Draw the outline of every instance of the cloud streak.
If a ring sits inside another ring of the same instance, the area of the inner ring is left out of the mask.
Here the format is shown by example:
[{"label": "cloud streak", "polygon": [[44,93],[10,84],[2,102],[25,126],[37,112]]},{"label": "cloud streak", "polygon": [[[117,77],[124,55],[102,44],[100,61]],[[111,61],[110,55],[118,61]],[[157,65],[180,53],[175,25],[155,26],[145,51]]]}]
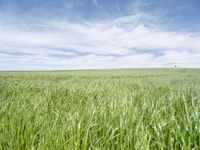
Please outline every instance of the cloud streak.
[{"label": "cloud streak", "polygon": [[[141,13],[136,13],[136,14],[114,18],[110,20],[91,22],[87,21],[77,22],[72,22],[68,20],[59,19],[55,20],[54,19],[41,21],[37,24],[30,25],[22,23],[14,25],[10,23],[0,23],[0,70],[13,70],[34,69],[38,70],[43,69],[72,69],[105,68],[149,67],[171,67],[175,64],[181,67],[200,67],[200,32],[192,32],[179,30],[175,31],[171,31],[160,28],[156,23],[157,17]],[[98,5],[98,1],[92,1],[97,7]]]}]

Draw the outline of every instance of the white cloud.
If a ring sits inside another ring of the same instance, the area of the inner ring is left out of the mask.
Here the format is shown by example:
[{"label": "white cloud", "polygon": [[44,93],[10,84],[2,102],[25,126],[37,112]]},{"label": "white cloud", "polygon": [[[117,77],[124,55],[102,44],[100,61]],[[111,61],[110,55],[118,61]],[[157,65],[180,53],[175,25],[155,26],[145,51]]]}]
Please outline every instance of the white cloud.
[{"label": "white cloud", "polygon": [[156,61],[165,63],[166,64],[170,65],[170,64],[179,66],[180,67],[198,67],[200,66],[200,62],[199,57],[200,59],[200,54],[199,52],[195,53],[189,52],[182,52],[174,51],[170,50],[172,51],[166,51],[165,55],[162,56],[157,58]]},{"label": "white cloud", "polygon": [[[55,69],[53,68],[58,65],[60,69],[83,68],[101,68],[124,67],[155,67],[170,66],[174,63],[181,64],[182,67],[200,67],[200,35],[196,33],[183,32],[179,31],[173,32],[162,30],[154,26],[146,26],[145,21],[152,20],[155,18],[154,17],[142,14],[138,14],[130,16],[122,17],[110,21],[98,23],[75,23],[64,21],[51,21],[40,24],[36,27],[32,26],[26,26],[26,28],[18,25],[14,26],[9,24],[5,25],[0,25],[0,69],[3,68],[2,64],[6,62],[21,62],[34,65],[39,63],[47,68]],[[19,52],[22,53],[31,53],[35,55],[14,55]],[[63,55],[63,56],[67,55],[70,57],[52,57],[53,54]],[[12,52],[12,55],[8,55],[1,53],[2,52]],[[39,65],[35,65],[36,68],[40,69]],[[156,54],[158,53],[164,54],[161,56]]]}]

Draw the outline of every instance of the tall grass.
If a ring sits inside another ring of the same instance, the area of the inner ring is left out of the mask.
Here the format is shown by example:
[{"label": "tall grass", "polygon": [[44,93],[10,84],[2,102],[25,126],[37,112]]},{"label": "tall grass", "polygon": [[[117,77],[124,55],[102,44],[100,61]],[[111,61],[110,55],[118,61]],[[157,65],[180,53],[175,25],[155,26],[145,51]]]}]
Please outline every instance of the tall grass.
[{"label": "tall grass", "polygon": [[180,69],[173,70],[167,69],[160,69],[139,70],[113,70],[91,71],[47,72],[4,72],[0,73],[0,149],[27,150],[32,149],[46,150],[53,149],[81,150],[92,149],[103,149],[107,150],[111,149],[145,149],[200,149],[200,70]]}]

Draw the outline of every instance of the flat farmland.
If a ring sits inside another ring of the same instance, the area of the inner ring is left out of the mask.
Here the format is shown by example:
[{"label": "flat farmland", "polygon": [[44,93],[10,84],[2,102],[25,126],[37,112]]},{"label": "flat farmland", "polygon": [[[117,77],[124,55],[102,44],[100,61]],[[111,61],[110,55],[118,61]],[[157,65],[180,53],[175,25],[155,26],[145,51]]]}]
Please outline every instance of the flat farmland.
[{"label": "flat farmland", "polygon": [[0,72],[0,149],[5,150],[37,150],[61,149],[72,150],[95,150],[134,149],[138,150],[145,149],[199,149],[200,145],[200,69],[183,69],[175,68],[173,69],[122,69],[100,70],[59,71],[37,72]]}]

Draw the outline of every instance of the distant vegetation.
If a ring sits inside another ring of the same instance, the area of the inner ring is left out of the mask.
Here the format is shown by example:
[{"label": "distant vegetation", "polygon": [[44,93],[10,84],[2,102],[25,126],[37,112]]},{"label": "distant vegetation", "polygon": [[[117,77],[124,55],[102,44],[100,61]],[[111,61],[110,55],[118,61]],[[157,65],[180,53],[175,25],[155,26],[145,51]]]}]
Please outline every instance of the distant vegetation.
[{"label": "distant vegetation", "polygon": [[200,69],[173,69],[135,69],[79,71],[37,72],[0,72],[0,149],[5,150],[33,150],[37,149],[42,150],[58,150],[62,149],[71,150],[90,150],[97,149],[101,150],[118,149],[123,149],[127,150],[132,149],[144,150],[149,149],[153,150],[160,149],[199,149],[200,145]]}]

